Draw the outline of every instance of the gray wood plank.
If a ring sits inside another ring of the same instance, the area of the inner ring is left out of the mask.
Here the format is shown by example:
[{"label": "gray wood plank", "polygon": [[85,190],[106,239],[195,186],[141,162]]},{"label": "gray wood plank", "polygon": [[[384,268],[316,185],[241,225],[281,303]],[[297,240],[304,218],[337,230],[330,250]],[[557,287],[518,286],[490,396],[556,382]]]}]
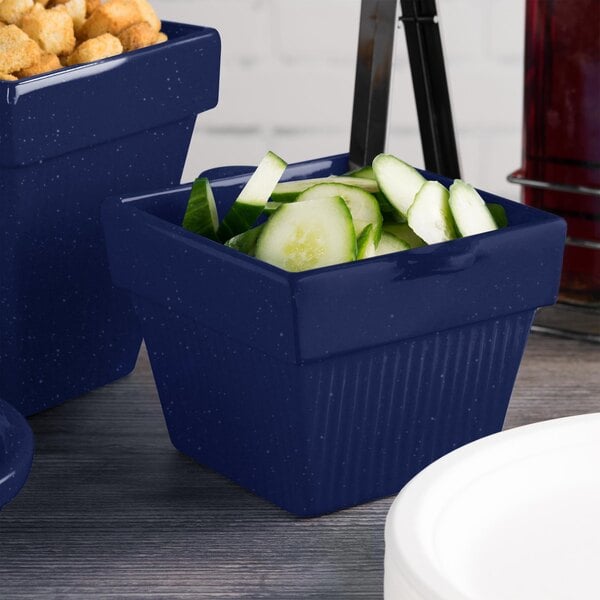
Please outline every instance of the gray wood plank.
[{"label": "gray wood plank", "polygon": [[[383,583],[383,526],[392,497],[314,520],[297,519],[256,497],[177,452],[170,444],[145,352],[141,353],[135,372],[127,378],[29,419],[36,436],[37,450],[31,476],[21,495],[0,514],[0,597],[8,599],[53,598],[77,599],[273,598],[282,599],[342,598],[381,599]],[[532,334],[518,377],[506,422],[506,428],[560,416],[600,411],[600,351],[598,346]]]}]

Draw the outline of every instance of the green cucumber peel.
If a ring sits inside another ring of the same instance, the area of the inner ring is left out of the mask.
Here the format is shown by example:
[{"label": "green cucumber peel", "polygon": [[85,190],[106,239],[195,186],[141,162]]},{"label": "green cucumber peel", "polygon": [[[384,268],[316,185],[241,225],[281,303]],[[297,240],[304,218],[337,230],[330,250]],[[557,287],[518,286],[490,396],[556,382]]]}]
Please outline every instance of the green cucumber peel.
[{"label": "green cucumber peel", "polygon": [[357,259],[363,259],[375,256],[376,247],[375,232],[372,224],[368,224],[363,230],[357,240]]},{"label": "green cucumber peel", "polygon": [[264,227],[264,223],[244,232],[226,241],[225,245],[250,256],[254,256],[258,239]]},{"label": "green cucumber peel", "polygon": [[194,181],[185,213],[182,224],[183,228],[187,230],[212,240],[217,240],[218,217],[216,205],[213,193],[208,179],[204,178],[199,178]]},{"label": "green cucumber peel", "polygon": [[495,203],[486,203],[487,208],[491,214],[498,228],[502,228],[508,226],[508,220],[505,209],[501,204]]}]

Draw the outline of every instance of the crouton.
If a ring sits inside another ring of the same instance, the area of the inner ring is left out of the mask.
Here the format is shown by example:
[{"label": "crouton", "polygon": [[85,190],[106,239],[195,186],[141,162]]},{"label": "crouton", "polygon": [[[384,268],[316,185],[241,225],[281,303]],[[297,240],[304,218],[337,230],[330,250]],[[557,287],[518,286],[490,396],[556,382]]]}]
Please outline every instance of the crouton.
[{"label": "crouton", "polygon": [[18,78],[13,75],[12,75],[5,73],[0,72],[0,81],[16,81]]},{"label": "crouton", "polygon": [[85,21],[86,17],[86,0],[68,0],[60,3],[71,17],[73,21],[74,30],[77,32],[80,27],[82,26]]},{"label": "crouton", "polygon": [[12,73],[21,69],[26,68],[37,62],[41,56],[41,51],[37,43],[16,26],[11,24],[0,29],[0,72],[7,73]]},{"label": "crouton", "polygon": [[23,31],[39,44],[40,47],[46,52],[60,55],[72,53],[75,47],[76,40],[75,39],[73,21],[65,8],[61,6],[53,8],[49,10],[45,10],[40,7],[40,10],[32,10],[24,16],[21,22],[21,27]]},{"label": "crouton", "polygon": [[18,24],[24,15],[32,9],[34,5],[34,0],[0,0],[0,20],[8,24]]},{"label": "crouton", "polygon": [[91,15],[77,33],[81,40],[90,39],[99,36],[105,33],[109,33],[115,36],[128,27],[143,20],[142,14],[135,0],[108,0],[105,4],[101,4]]},{"label": "crouton", "polygon": [[118,38],[110,34],[106,33],[94,38],[88,40],[81,43],[71,55],[67,59],[67,65],[75,65],[90,62],[117,55],[122,53],[123,49],[122,45]]},{"label": "crouton", "polygon": [[86,17],[89,17],[101,4],[101,0],[86,0]]},{"label": "crouton", "polygon": [[139,8],[143,20],[149,24],[156,33],[160,32],[161,26],[161,21],[157,15],[154,9],[147,0],[134,0]]},{"label": "crouton", "polygon": [[48,72],[61,68],[62,66],[57,55],[49,53],[43,53],[39,61],[28,67],[20,70],[15,73],[19,78],[29,77]]},{"label": "crouton", "polygon": [[120,33],[118,37],[122,44],[125,52],[127,52],[145,47],[153,44],[157,37],[157,32],[144,20],[129,27]]}]

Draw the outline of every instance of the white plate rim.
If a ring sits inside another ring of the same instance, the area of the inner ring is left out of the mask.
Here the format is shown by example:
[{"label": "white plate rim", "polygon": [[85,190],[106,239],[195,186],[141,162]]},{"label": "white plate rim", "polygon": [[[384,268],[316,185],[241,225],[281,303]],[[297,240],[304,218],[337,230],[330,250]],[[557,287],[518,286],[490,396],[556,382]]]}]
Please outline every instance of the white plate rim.
[{"label": "white plate rim", "polygon": [[[580,443],[586,432],[597,441],[600,424],[600,413],[591,413],[543,421],[519,427],[488,436],[457,449],[434,462],[411,480],[396,497],[387,515],[385,530],[385,539],[387,564],[393,564],[417,592],[429,600],[471,600],[431,566],[432,562],[419,532],[419,524],[425,519],[431,521],[431,513],[427,518],[425,498],[437,494],[444,481],[449,482],[466,465],[476,471],[466,471],[465,478],[470,481],[495,469],[532,455],[554,450],[562,445],[572,446]],[[463,489],[459,482],[455,482],[455,490]],[[530,448],[535,440],[535,452]]]}]

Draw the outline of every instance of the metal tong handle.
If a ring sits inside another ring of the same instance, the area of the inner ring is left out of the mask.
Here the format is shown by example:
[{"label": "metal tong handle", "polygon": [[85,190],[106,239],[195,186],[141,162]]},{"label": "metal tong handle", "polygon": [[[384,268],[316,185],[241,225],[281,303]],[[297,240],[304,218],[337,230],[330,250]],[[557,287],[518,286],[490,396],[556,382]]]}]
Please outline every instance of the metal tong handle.
[{"label": "metal tong handle", "polygon": [[[460,171],[440,34],[437,19],[435,0],[400,0],[402,14],[398,19],[404,24],[422,143],[425,167],[429,170],[454,178],[460,178]],[[390,85],[391,79],[398,0],[362,0],[350,147],[350,167],[355,168],[369,164],[376,155],[384,151],[387,133]]]},{"label": "metal tong handle", "polygon": [[369,165],[373,158],[384,150],[387,132],[388,110],[396,24],[397,0],[362,0],[361,9],[354,97],[349,160],[351,169]]}]

